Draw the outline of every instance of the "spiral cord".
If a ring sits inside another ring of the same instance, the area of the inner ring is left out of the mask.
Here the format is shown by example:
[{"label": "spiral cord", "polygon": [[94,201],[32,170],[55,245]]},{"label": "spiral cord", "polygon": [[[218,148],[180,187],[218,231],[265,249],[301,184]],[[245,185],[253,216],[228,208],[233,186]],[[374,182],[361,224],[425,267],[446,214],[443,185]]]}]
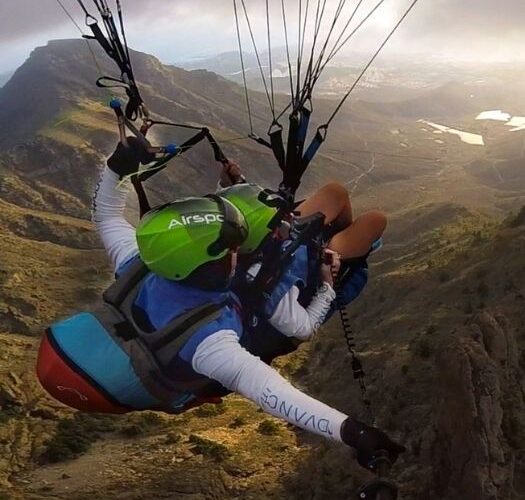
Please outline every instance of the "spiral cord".
[{"label": "spiral cord", "polygon": [[334,287],[336,294],[336,307],[339,313],[341,323],[348,351],[351,358],[351,364],[354,380],[357,380],[360,388],[363,405],[364,406],[370,423],[375,426],[375,420],[372,409],[370,400],[368,397],[367,388],[365,380],[366,375],[361,360],[356,351],[355,337],[345,303],[343,291],[343,281],[348,273],[352,273],[349,269],[344,272],[337,272],[332,266],[332,272]]}]

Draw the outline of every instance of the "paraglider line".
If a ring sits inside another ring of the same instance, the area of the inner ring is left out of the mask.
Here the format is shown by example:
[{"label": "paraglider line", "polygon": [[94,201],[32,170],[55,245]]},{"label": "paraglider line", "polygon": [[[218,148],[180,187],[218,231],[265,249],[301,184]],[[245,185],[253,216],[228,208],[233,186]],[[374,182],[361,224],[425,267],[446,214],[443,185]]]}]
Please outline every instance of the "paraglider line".
[{"label": "paraglider line", "polygon": [[238,13],[237,4],[236,0],[233,0],[234,12],[235,12],[236,26],[238,40],[240,59],[241,66],[243,77],[245,96],[250,128],[250,134],[254,134],[253,123],[249,94],[246,78],[246,73],[245,68],[243,51],[240,30],[240,26]]},{"label": "paraglider line", "polygon": [[338,47],[333,49],[332,52],[324,63],[318,68],[317,73],[314,77],[312,86],[315,86],[319,78],[323,72],[326,67],[331,61],[347,44],[360,29],[372,16],[383,4],[387,0],[380,0],[367,15],[361,21],[354,29]]},{"label": "paraglider line", "polygon": [[[272,109],[275,110],[275,96],[274,91],[273,68],[272,54],[271,35],[270,13],[269,6],[269,0],[266,0],[267,31],[268,51],[269,68],[270,74],[271,97],[272,101]],[[275,121],[275,112],[273,115]]]},{"label": "paraglider line", "polygon": [[395,33],[401,25],[418,2],[420,0],[413,0],[413,1],[407,10],[388,35],[374,54],[363,70],[357,78],[354,83],[349,90],[345,95],[330,117],[326,123],[326,126],[329,126],[342,107],[360,82],[363,77]]},{"label": "paraglider line", "polygon": [[255,38],[244,0],[240,0],[243,8],[246,20],[253,46],[256,56],[259,67],[260,72],[266,94],[273,117],[275,118],[275,110],[273,106],[265,75],[263,70],[259,52],[256,43]]},{"label": "paraglider line", "polygon": [[313,90],[312,79],[312,75],[315,75],[318,67],[321,65],[329,43],[340,16],[341,12],[345,5],[347,0],[339,0],[334,17],[331,23],[329,32],[327,37],[321,49],[319,54],[318,59],[310,76],[310,80],[308,82],[305,86],[303,93],[305,100],[310,97]]},{"label": "paraglider line", "polygon": [[285,7],[284,0],[281,0],[282,11],[283,17],[283,21],[285,37],[286,49],[289,74],[291,94],[291,99],[292,103],[295,103],[294,84],[293,79],[291,59],[290,54],[289,43],[288,30],[286,16],[286,11]]}]

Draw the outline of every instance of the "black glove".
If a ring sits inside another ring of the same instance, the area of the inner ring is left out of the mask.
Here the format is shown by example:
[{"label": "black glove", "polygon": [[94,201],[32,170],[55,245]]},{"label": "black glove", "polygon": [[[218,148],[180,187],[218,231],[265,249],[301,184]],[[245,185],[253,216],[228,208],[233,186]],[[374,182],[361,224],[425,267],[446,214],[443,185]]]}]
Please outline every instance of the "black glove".
[{"label": "black glove", "polygon": [[389,460],[394,463],[400,454],[405,452],[406,448],[390,439],[385,433],[378,429],[348,417],[343,423],[341,429],[341,436],[344,443],[357,449],[357,459],[360,465],[368,470],[373,470],[373,466],[370,465],[377,456],[380,451],[387,452]]},{"label": "black glove", "polygon": [[138,172],[140,163],[141,164],[145,165],[155,160],[155,154],[148,152],[147,148],[151,145],[149,142],[130,136],[132,137],[127,137],[128,146],[124,146],[120,141],[115,151],[110,157],[107,162],[107,166],[114,172],[119,175],[120,179],[121,179],[128,175]]}]

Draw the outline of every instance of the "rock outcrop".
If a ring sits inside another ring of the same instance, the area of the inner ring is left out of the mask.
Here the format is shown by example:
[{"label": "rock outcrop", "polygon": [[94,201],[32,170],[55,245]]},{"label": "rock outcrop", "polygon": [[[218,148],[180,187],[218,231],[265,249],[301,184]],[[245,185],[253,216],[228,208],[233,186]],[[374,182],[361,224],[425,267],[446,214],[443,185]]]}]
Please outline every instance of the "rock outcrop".
[{"label": "rock outcrop", "polygon": [[475,317],[469,325],[451,335],[449,344],[440,354],[437,360],[440,377],[439,395],[435,410],[435,440],[433,446],[433,464],[435,480],[436,498],[491,500],[518,498],[515,486],[517,479],[524,474],[523,463],[519,461],[518,452],[525,443],[525,408],[523,372],[519,364],[519,353],[513,328],[504,317],[484,312]]}]

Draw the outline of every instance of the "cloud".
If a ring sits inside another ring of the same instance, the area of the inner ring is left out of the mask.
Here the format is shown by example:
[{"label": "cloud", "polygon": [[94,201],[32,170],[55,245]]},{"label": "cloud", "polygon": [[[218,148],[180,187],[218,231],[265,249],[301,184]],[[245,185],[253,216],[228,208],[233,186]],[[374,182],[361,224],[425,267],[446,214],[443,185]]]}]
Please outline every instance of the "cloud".
[{"label": "cloud", "polygon": [[[484,53],[516,50],[521,44],[522,23],[525,18],[525,2],[521,0],[507,0],[503,3],[492,0],[421,0],[391,43],[392,50],[432,50],[458,55],[482,49]],[[231,0],[122,0],[130,44],[137,49],[151,52],[167,62],[182,58],[184,54],[192,55],[235,48],[235,33]],[[0,0],[0,44],[5,45],[14,54],[27,54],[27,47],[33,39],[36,46],[43,39],[78,36],[78,32],[61,9],[58,0]],[[411,0],[385,0],[385,4],[375,16],[364,34],[356,39],[356,48],[362,48],[393,24]],[[265,2],[261,0],[245,0],[259,39],[265,40]],[[60,0],[84,31],[84,15],[76,0]],[[290,26],[296,26],[298,1],[285,0]],[[281,0],[269,0],[273,16],[280,12]],[[365,0],[361,11],[366,13],[378,0]],[[92,0],[83,0],[90,11],[96,12]],[[340,0],[328,0],[328,8],[333,10]],[[318,0],[310,0],[312,16]],[[350,9],[358,0],[348,0],[346,7]],[[275,32],[274,37],[278,42],[283,37]],[[115,6],[114,0],[107,0],[110,6]],[[291,37],[297,35],[292,27]],[[283,27],[276,23],[281,33]]]},{"label": "cloud", "polygon": [[513,55],[521,57],[524,42],[523,35],[522,21],[525,17],[525,3],[521,0],[508,0],[501,2],[490,0],[420,0],[399,37],[406,47],[412,39],[412,45],[417,45],[426,50],[458,57],[485,58],[508,58]]},{"label": "cloud", "polygon": [[[521,0],[506,0],[504,4],[490,0],[420,0],[414,12],[414,19],[410,26],[418,35],[427,37],[439,34],[459,32],[482,36],[521,29],[521,24],[525,16],[525,3]],[[214,19],[218,28],[231,25],[232,19],[232,0],[140,0],[121,0],[128,21],[145,21],[148,28],[155,28],[155,23],[167,18],[173,19],[173,29],[183,29],[182,21],[203,16]],[[0,42],[8,42],[40,32],[46,32],[59,28],[69,21],[61,10],[58,1],[50,0],[39,0],[38,4],[44,8],[35,8],[35,0],[3,0],[0,4]],[[245,4],[252,15],[262,17],[265,13],[265,2],[261,0],[246,0]],[[84,16],[76,0],[60,0],[80,24]],[[410,0],[386,0],[383,8],[402,11]],[[273,12],[280,10],[281,0],[270,0],[270,7]],[[292,13],[296,10],[296,2],[287,0],[285,4]],[[88,0],[83,0],[88,10],[96,12],[92,2]],[[328,0],[327,4],[333,9],[339,0]],[[316,0],[311,0],[311,12],[315,8]],[[350,1],[346,3],[351,8],[355,1]],[[113,0],[108,0],[110,7],[114,5]],[[370,7],[374,3],[371,0],[367,3]]]},{"label": "cloud", "polygon": [[415,27],[419,26],[419,33],[436,31],[441,33],[446,32],[456,32],[469,33],[484,36],[488,33],[501,33],[520,28],[521,22],[525,17],[525,2],[518,0],[505,0],[505,2],[499,2],[492,0],[472,0],[468,1],[446,0],[433,0],[429,1],[421,0],[418,10],[418,23],[414,23]]},{"label": "cloud", "polygon": [[[66,24],[70,22],[61,8],[58,0],[38,0],[39,8],[35,8],[36,0],[1,0],[0,5],[0,43],[7,43],[43,32],[49,32],[54,29],[60,30]],[[176,19],[184,19],[210,11],[220,19],[226,11],[231,12],[231,3],[227,1],[201,0],[183,0],[175,2],[171,0],[121,0],[126,17],[130,22],[138,19],[155,22],[169,15]],[[77,1],[73,0],[59,0],[83,28],[84,14]],[[96,9],[90,0],[82,0],[89,12],[96,13]],[[114,7],[114,0],[108,0],[109,7]]]}]

